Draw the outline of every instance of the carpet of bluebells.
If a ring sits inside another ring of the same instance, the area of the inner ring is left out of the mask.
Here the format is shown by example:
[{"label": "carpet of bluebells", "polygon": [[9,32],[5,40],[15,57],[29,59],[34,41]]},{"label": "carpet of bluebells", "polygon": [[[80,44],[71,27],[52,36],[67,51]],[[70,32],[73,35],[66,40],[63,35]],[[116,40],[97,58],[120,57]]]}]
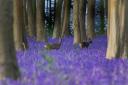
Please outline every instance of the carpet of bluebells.
[{"label": "carpet of bluebells", "polygon": [[[10,79],[6,79],[4,82],[5,83],[7,84],[3,84],[3,82],[4,81],[0,81],[0,85],[124,85],[128,85],[128,60],[126,59],[117,59],[109,60],[105,59],[106,48],[107,46],[107,41],[106,36],[97,36],[93,41],[93,43],[87,48],[82,49],[78,47],[74,47],[73,44],[73,37],[68,37],[64,38],[63,43],[60,49],[56,50],[47,50],[43,48],[44,44],[43,42],[36,42],[34,39],[30,38],[28,39],[30,48],[27,50],[23,52],[17,52],[18,65],[19,65],[21,73],[21,78],[15,81]],[[51,39],[49,40],[51,43],[56,42],[56,40]]]}]

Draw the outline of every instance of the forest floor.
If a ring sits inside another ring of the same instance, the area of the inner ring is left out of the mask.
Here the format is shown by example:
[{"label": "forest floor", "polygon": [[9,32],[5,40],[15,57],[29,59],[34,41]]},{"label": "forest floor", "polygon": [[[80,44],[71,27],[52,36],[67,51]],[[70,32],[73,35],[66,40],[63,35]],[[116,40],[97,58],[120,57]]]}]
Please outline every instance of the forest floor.
[{"label": "forest floor", "polygon": [[[117,59],[109,60],[105,59],[106,48],[107,46],[107,41],[106,36],[97,36],[94,40],[92,44],[87,48],[82,49],[78,47],[76,49],[73,45],[73,39],[72,37],[64,38],[64,40],[63,44],[59,50],[47,50],[43,49],[44,43],[40,42],[36,43],[34,39],[29,39],[29,44],[30,48],[27,51],[23,52],[17,52],[17,58],[21,73],[21,77],[19,80],[15,81],[8,79],[6,79],[7,83],[7,85],[128,85],[128,60],[126,59]],[[49,39],[50,42],[55,42],[56,40]],[[0,85],[4,85],[2,84],[0,84]]]}]

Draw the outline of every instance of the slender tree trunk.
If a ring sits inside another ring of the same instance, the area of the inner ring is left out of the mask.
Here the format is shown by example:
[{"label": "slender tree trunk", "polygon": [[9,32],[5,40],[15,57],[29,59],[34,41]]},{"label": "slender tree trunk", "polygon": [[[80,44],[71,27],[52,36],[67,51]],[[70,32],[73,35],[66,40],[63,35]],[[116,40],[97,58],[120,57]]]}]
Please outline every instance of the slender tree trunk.
[{"label": "slender tree trunk", "polygon": [[17,65],[17,61],[16,59],[14,46],[13,35],[13,18],[12,20],[13,16],[12,18],[13,14],[12,12],[13,6],[13,1],[15,2],[15,0],[5,0],[7,1],[3,0],[0,0],[0,7],[1,5],[0,10],[0,80],[4,79],[5,77],[9,77],[15,79],[17,79],[20,75],[19,70]]},{"label": "slender tree trunk", "polygon": [[30,37],[35,36],[35,27],[34,18],[33,7],[32,0],[27,0],[27,8],[28,22],[28,34]]},{"label": "slender tree trunk", "polygon": [[23,15],[24,19],[23,17],[24,21],[24,26],[22,31],[23,39],[23,46],[24,50],[28,48],[29,46],[28,45],[27,36],[28,22],[27,10],[27,6],[25,5],[27,5],[27,1],[25,0],[23,0]]},{"label": "slender tree trunk", "polygon": [[80,26],[79,21],[79,0],[74,0],[73,11],[73,21],[74,35],[74,44],[78,44],[81,43],[81,39],[80,34],[81,36],[80,32],[80,28],[79,30],[80,27],[79,24]]},{"label": "slender tree trunk", "polygon": [[62,26],[62,37],[65,35],[69,35],[69,31],[68,27],[70,18],[70,2],[72,1],[68,0],[64,0],[64,18]]},{"label": "slender tree trunk", "polygon": [[25,0],[23,0],[23,8],[24,18],[24,22],[25,30],[29,29],[28,28],[28,22],[27,9],[27,1]]},{"label": "slender tree trunk", "polygon": [[61,21],[61,17],[62,7],[63,0],[56,0],[56,9],[55,13],[56,11],[55,15],[56,13],[55,18],[55,23],[53,33],[53,38],[59,38],[61,35],[62,29],[61,25],[62,25]]},{"label": "slender tree trunk", "polygon": [[87,41],[86,34],[85,20],[86,10],[86,0],[78,0],[80,1],[79,4],[79,17],[80,27],[81,41],[82,42],[86,42]]},{"label": "slender tree trunk", "polygon": [[33,23],[34,28],[33,26],[34,30],[34,34],[36,37],[36,0],[32,0],[33,13],[33,21],[34,25]]},{"label": "slender tree trunk", "polygon": [[94,25],[95,17],[95,0],[88,0],[88,10],[87,21],[88,19],[87,26],[87,34],[88,38],[93,39],[95,35]]},{"label": "slender tree trunk", "polygon": [[23,1],[21,0],[14,0],[13,8],[14,8],[13,14],[14,16],[14,24],[13,22],[14,35],[15,47],[17,51],[19,51],[23,50],[23,43],[22,45],[23,41],[23,31],[24,23],[23,10]]},{"label": "slender tree trunk", "polygon": [[45,25],[44,14],[45,4],[45,0],[38,0],[36,1],[37,5],[36,9],[37,7],[36,12],[36,33],[37,31],[36,35],[37,41],[47,41],[46,36],[45,32],[46,34],[45,29]]}]

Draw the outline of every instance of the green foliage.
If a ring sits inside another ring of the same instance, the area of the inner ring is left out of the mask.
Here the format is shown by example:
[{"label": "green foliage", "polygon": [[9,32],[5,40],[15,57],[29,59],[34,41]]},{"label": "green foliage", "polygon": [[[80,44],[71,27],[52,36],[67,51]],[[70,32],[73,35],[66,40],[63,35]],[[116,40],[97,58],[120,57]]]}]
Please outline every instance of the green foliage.
[{"label": "green foliage", "polygon": [[45,55],[44,57],[44,61],[45,60],[50,64],[52,64],[54,60],[51,56]]}]

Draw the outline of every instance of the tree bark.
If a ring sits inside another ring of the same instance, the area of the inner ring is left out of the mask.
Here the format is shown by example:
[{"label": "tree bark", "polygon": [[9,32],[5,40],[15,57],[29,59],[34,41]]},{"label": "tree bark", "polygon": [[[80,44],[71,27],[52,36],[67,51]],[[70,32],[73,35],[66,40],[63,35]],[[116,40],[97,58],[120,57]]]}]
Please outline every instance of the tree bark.
[{"label": "tree bark", "polygon": [[45,29],[45,25],[44,14],[45,4],[45,0],[37,0],[37,2],[36,0],[37,5],[36,9],[37,7],[36,12],[36,33],[37,31],[36,36],[36,40],[39,41],[47,41]]},{"label": "tree bark", "polygon": [[34,17],[33,8],[33,3],[32,2],[34,1],[30,0],[27,0],[27,8],[28,22],[28,34],[30,37],[35,36],[35,24],[34,19],[35,21]]},{"label": "tree bark", "polygon": [[[13,14],[12,12],[13,6],[13,0],[0,0],[0,7],[1,5],[0,10],[0,80],[5,79],[5,77],[9,77],[15,79],[16,79],[20,76],[19,69],[18,69],[16,57],[15,52],[14,46],[13,33],[13,25],[12,27],[13,23],[12,24],[13,20],[12,18]],[[14,1],[15,3],[15,0]]]},{"label": "tree bark", "polygon": [[109,19],[109,25],[110,29],[109,27],[110,31],[109,30],[108,46],[107,51],[106,58],[111,59],[117,57],[128,57],[128,44],[127,46],[128,40],[127,41],[128,37],[127,35],[128,33],[127,26],[128,28],[127,21],[128,23],[128,18],[126,16],[128,15],[128,11],[127,7],[128,7],[126,3],[128,2],[127,0],[121,1],[123,0],[111,0],[110,2],[109,0],[110,7],[111,7],[109,11],[110,11],[109,14],[110,14]]},{"label": "tree bark", "polygon": [[87,41],[86,32],[85,22],[86,8],[86,0],[79,0],[79,17],[80,27],[81,41],[82,42],[86,42]]},{"label": "tree bark", "polygon": [[14,8],[13,14],[14,16],[13,20],[14,20],[13,26],[14,32],[14,36],[15,48],[18,52],[19,51],[23,50],[23,43],[22,45],[23,41],[23,31],[24,23],[23,10],[23,1],[21,0],[14,0],[13,8]]},{"label": "tree bark", "polygon": [[93,39],[95,35],[94,25],[95,19],[95,0],[88,0],[88,10],[87,21],[88,19],[87,24],[87,34],[88,38]]},{"label": "tree bark", "polygon": [[62,37],[65,35],[69,35],[69,31],[68,27],[70,18],[70,0],[64,0],[64,18],[62,26]]},{"label": "tree bark", "polygon": [[79,0],[74,0],[73,11],[73,22],[74,36],[74,44],[78,44],[81,43],[80,31],[79,26],[80,28],[79,23]]},{"label": "tree bark", "polygon": [[28,22],[27,9],[27,1],[25,0],[23,0],[23,8],[24,18],[24,22],[25,30],[29,29],[28,28]]},{"label": "tree bark", "polygon": [[55,13],[56,11],[55,16],[55,23],[53,33],[53,38],[60,38],[62,31],[62,25],[61,18],[62,6],[63,0],[56,0],[56,9]]}]

